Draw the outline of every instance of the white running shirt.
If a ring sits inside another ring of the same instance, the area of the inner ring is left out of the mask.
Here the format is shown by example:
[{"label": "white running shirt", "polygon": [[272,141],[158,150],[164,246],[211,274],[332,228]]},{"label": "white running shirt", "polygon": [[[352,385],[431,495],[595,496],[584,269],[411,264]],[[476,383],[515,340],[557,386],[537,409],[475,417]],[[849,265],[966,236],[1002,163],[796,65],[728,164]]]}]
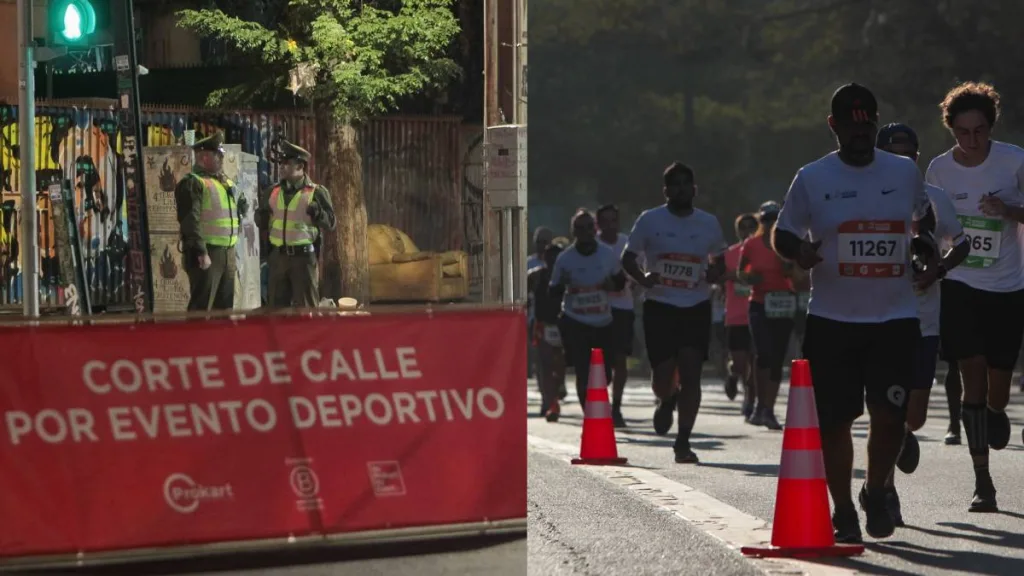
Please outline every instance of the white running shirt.
[{"label": "white running shirt", "polygon": [[929,183],[944,189],[952,201],[971,246],[971,253],[959,266],[949,272],[947,278],[962,282],[976,289],[994,292],[1009,292],[1024,289],[1024,276],[1021,244],[1024,240],[1024,226],[1010,219],[986,217],[978,208],[979,200],[986,195],[993,195],[1012,207],[1024,205],[1024,150],[1014,145],[992,140],[989,156],[978,167],[965,167],[954,160],[952,149],[934,159],[927,169],[926,178]]},{"label": "white running shirt", "polygon": [[[608,298],[613,309],[634,311],[634,302],[631,285],[633,281],[632,278],[627,277],[627,282],[622,291],[610,293]],[[602,244],[612,249],[617,258],[620,258],[628,242],[629,238],[626,234],[619,233],[615,244],[607,244],[598,237]]]},{"label": "white running shirt", "polygon": [[832,320],[854,323],[875,323],[918,316],[917,298],[913,287],[910,260],[911,223],[926,213],[929,203],[921,173],[912,160],[876,149],[874,161],[866,167],[854,167],[843,162],[835,151],[805,166],[798,171],[790,187],[777,223],[777,228],[814,241],[823,241],[817,252],[822,259],[810,272],[811,294],[807,313]]},{"label": "white running shirt", "polygon": [[[612,322],[612,318],[608,292],[603,286],[607,279],[622,270],[619,256],[603,243],[597,242],[597,250],[593,253],[585,256],[579,253],[575,244],[562,251],[556,259],[550,282],[551,287],[566,283],[566,289],[562,304],[562,312],[569,318],[588,325],[598,327],[606,326]],[[567,276],[569,282],[563,282]]]},{"label": "white running shirt", "polygon": [[[942,254],[966,241],[966,237],[956,213],[954,205],[945,191],[932,185],[926,185],[926,191],[931,202],[936,222],[935,237]],[[940,282],[936,282],[927,290],[918,296],[918,306],[920,322],[920,328],[922,336],[938,336],[940,332]]]},{"label": "white running shirt", "polygon": [[720,224],[715,216],[699,209],[694,209],[692,214],[682,217],[671,214],[666,205],[644,211],[638,218],[630,234],[625,250],[644,257],[649,266],[648,271],[660,274],[660,283],[644,293],[644,298],[682,308],[691,307],[708,300],[711,294],[705,277],[709,256],[721,256],[728,247]]}]

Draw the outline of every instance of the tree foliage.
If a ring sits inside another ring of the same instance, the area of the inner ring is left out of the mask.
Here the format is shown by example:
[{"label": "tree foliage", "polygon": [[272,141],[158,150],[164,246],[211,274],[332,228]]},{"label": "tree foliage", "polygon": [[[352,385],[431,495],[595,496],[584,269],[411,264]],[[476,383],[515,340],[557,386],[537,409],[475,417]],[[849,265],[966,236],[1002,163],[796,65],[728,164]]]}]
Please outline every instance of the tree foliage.
[{"label": "tree foliage", "polygon": [[531,202],[539,205],[531,213],[557,213],[553,220],[533,223],[563,226],[569,212],[579,206],[614,200],[633,214],[660,201],[660,170],[676,158],[696,167],[702,206],[717,212],[724,222],[767,199],[781,199],[797,168],[834,148],[825,120],[831,91],[844,82],[856,81],[871,87],[880,101],[882,122],[903,121],[912,125],[921,137],[923,163],[952,144],[941,124],[937,104],[956,80],[991,80],[1004,96],[1004,119],[996,136],[1013,141],[1024,110],[1024,82],[1015,69],[1024,52],[1014,23],[1024,14],[1024,4],[1013,0],[791,0],[551,0],[531,7]]},{"label": "tree foliage", "polygon": [[203,36],[224,40],[242,53],[257,58],[261,66],[249,84],[210,94],[209,105],[242,104],[270,90],[284,91],[289,81],[289,72],[300,65],[312,66],[317,84],[312,88],[299,94],[315,106],[328,105],[340,121],[351,122],[389,111],[404,97],[440,89],[460,73],[459,65],[449,57],[452,42],[459,32],[459,25],[452,9],[453,0],[284,0],[269,2],[256,2],[258,10],[245,3],[226,6],[232,13],[217,8],[179,11],[179,24]]}]

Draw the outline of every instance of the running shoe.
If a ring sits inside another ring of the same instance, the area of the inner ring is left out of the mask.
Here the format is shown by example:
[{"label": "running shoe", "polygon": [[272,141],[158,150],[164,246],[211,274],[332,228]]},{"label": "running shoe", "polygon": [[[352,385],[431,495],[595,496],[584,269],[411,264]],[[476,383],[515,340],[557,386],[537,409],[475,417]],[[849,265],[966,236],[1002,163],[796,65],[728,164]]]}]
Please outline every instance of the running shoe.
[{"label": "running shoe", "polygon": [[863,484],[858,497],[859,502],[866,515],[865,529],[870,536],[877,539],[887,538],[893,534],[895,530],[894,521],[888,510],[885,491],[873,494],[869,492],[866,483]]},{"label": "running shoe", "polygon": [[920,458],[920,449],[919,442],[914,433],[908,430],[906,433],[901,451],[896,464],[901,471],[906,474],[911,474],[915,471],[919,464]]},{"label": "running shoe", "polygon": [[724,391],[727,397],[730,401],[734,400],[738,391],[738,376],[731,374],[724,379]]}]

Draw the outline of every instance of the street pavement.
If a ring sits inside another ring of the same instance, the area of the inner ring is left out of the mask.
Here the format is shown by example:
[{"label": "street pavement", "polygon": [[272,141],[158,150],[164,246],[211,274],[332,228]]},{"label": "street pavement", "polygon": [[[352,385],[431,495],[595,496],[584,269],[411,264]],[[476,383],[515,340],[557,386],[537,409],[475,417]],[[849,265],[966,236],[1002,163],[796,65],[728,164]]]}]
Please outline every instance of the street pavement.
[{"label": "street pavement", "polygon": [[[739,414],[741,395],[731,402],[723,395],[721,380],[705,379],[703,406],[690,444],[702,460],[698,466],[675,464],[671,448],[676,428],[666,438],[654,435],[651,422],[654,398],[646,382],[630,382],[624,403],[624,416],[631,427],[617,432],[619,455],[629,459],[628,467],[571,467],[567,460],[578,451],[582,421],[578,405],[569,397],[560,422],[551,424],[536,416],[540,401],[534,381],[528,384],[530,457],[529,574],[725,574],[867,574],[891,576],[942,575],[1023,575],[1024,571],[1024,451],[1020,433],[1024,420],[1024,394],[1014,390],[1009,411],[1014,430],[1008,448],[992,454],[991,467],[1002,512],[997,514],[969,514],[966,509],[973,493],[973,474],[966,445],[946,446],[942,443],[949,417],[941,384],[934,387],[928,423],[918,434],[922,451],[920,466],[914,476],[896,475],[907,525],[885,540],[875,541],[865,535],[868,551],[855,559],[823,562],[780,562],[744,559],[735,548],[767,539],[772,522],[782,433],[746,425]],[[864,477],[866,417],[855,424],[855,490]],[[784,421],[788,388],[784,385],[776,413]]]},{"label": "street pavement", "polygon": [[94,575],[113,576],[180,576],[197,574],[224,576],[244,575],[250,576],[473,576],[484,574],[491,576],[521,576],[526,573],[527,544],[524,535],[501,535],[488,537],[428,542],[419,542],[345,549],[299,550],[285,552],[236,554],[188,560],[132,564],[74,570],[66,569],[26,572],[38,576]]}]

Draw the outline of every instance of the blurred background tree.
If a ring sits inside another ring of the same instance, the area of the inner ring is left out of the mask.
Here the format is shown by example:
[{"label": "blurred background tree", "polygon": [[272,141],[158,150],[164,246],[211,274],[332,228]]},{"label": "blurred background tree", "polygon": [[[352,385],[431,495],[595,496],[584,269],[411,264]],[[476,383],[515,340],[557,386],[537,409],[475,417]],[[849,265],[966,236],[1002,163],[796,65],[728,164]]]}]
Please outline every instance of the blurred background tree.
[{"label": "blurred background tree", "polygon": [[1024,3],[1015,0],[738,0],[549,0],[531,7],[530,22],[530,225],[549,225],[559,233],[567,232],[569,216],[576,207],[615,201],[622,209],[625,228],[640,211],[661,202],[661,170],[674,159],[691,164],[697,172],[700,195],[697,205],[718,215],[728,231],[736,213],[752,210],[765,199],[782,199],[797,168],[835,148],[825,120],[830,96],[837,86],[854,80],[871,88],[880,102],[881,122],[902,121],[917,129],[922,145],[922,167],[953,143],[942,125],[937,105],[947,90],[960,80],[991,81],[1004,97],[1004,115],[995,137],[1020,143],[1024,82],[1016,68],[1024,55],[1016,24],[1024,14]]}]

